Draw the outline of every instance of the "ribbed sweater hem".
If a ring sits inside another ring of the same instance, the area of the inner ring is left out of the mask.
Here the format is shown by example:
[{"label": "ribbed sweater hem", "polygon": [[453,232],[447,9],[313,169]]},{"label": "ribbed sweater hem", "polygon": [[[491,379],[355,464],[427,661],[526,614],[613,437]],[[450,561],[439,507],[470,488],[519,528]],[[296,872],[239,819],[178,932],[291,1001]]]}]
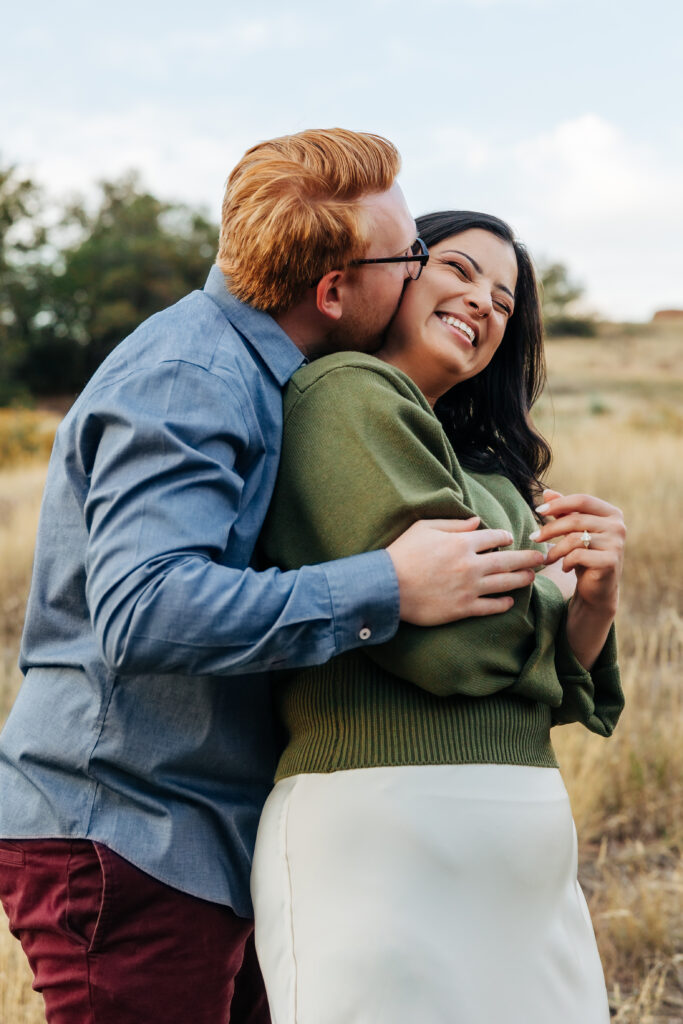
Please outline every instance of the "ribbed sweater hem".
[{"label": "ribbed sweater hem", "polygon": [[461,696],[439,697],[384,672],[366,659],[346,655],[327,665],[304,671],[290,678],[281,691],[281,711],[291,737],[277,768],[276,781],[298,774],[323,773],[366,767],[485,763],[548,767],[558,767],[550,739],[551,707],[505,691],[491,696]]}]

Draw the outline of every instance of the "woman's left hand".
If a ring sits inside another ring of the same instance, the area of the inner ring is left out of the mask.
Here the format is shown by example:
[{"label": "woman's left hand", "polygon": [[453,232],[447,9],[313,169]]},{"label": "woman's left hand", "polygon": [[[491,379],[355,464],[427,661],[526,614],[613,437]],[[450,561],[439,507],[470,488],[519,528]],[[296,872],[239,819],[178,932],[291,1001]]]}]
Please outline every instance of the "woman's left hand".
[{"label": "woman's left hand", "polygon": [[563,572],[576,571],[576,591],[570,601],[567,622],[567,638],[577,658],[586,669],[591,669],[603,646],[616,613],[622,572],[626,530],[622,512],[616,507],[591,495],[575,494],[565,496],[556,491],[544,490],[544,503],[536,511],[554,518],[532,534],[530,538],[537,542],[558,541],[550,549],[546,557],[547,566],[562,560]]},{"label": "woman's left hand", "polygon": [[546,555],[546,564],[552,564],[561,559],[564,572],[575,570],[577,581],[576,596],[593,609],[614,616],[618,600],[619,583],[621,579],[626,531],[623,515],[620,509],[596,497],[583,494],[562,495],[557,491],[544,490],[544,503],[536,511],[553,518],[532,535],[537,543],[557,540]]}]

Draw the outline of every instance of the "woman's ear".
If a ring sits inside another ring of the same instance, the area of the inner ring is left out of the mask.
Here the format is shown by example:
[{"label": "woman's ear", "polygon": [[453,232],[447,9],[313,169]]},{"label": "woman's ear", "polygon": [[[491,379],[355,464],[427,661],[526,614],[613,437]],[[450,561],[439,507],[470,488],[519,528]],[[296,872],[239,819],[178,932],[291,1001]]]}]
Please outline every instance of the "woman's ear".
[{"label": "woman's ear", "polygon": [[334,320],[339,320],[342,315],[342,293],[346,278],[344,271],[332,270],[320,279],[316,287],[316,305],[319,312],[328,318]]}]

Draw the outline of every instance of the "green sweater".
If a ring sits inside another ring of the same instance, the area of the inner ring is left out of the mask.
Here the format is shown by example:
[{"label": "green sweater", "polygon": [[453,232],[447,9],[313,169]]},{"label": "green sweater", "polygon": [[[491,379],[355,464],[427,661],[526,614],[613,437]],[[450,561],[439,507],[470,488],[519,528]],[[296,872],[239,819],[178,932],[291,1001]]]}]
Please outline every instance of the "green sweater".
[{"label": "green sweater", "polygon": [[[514,592],[514,607],[500,615],[470,618],[431,629],[402,623],[391,641],[338,656],[327,664],[284,674],[277,686],[278,704],[290,737],[275,777],[384,765],[483,763],[557,766],[549,736],[552,723],[580,721],[599,735],[611,735],[623,705],[613,630],[591,674],[575,658],[565,638],[566,605],[556,585],[538,574],[533,585]],[[285,429],[279,476],[261,541],[267,559],[284,570],[385,547],[417,519],[481,517],[482,527],[509,529],[516,548],[530,547],[528,535],[537,525],[527,504],[509,481],[501,475],[463,471],[437,419],[415,384],[405,374],[369,355],[339,353],[306,366],[294,375],[284,398]]]}]

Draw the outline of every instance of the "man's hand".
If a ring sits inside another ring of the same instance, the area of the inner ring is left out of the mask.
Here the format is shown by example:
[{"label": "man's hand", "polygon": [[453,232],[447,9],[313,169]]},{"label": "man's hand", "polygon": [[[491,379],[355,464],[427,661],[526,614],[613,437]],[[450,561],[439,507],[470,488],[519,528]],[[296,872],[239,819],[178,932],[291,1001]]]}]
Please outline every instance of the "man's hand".
[{"label": "man's hand", "polygon": [[[514,599],[505,592],[530,585],[534,578],[534,568],[544,563],[543,553],[537,550],[501,551],[495,549],[509,545],[514,538],[508,531],[491,529],[477,530],[480,520],[475,517],[467,520],[425,520],[415,523],[387,548],[397,573],[400,590],[400,616],[402,620],[421,626],[432,626],[473,616],[482,616],[504,612],[512,606]],[[491,597],[492,593],[507,596]]]}]

